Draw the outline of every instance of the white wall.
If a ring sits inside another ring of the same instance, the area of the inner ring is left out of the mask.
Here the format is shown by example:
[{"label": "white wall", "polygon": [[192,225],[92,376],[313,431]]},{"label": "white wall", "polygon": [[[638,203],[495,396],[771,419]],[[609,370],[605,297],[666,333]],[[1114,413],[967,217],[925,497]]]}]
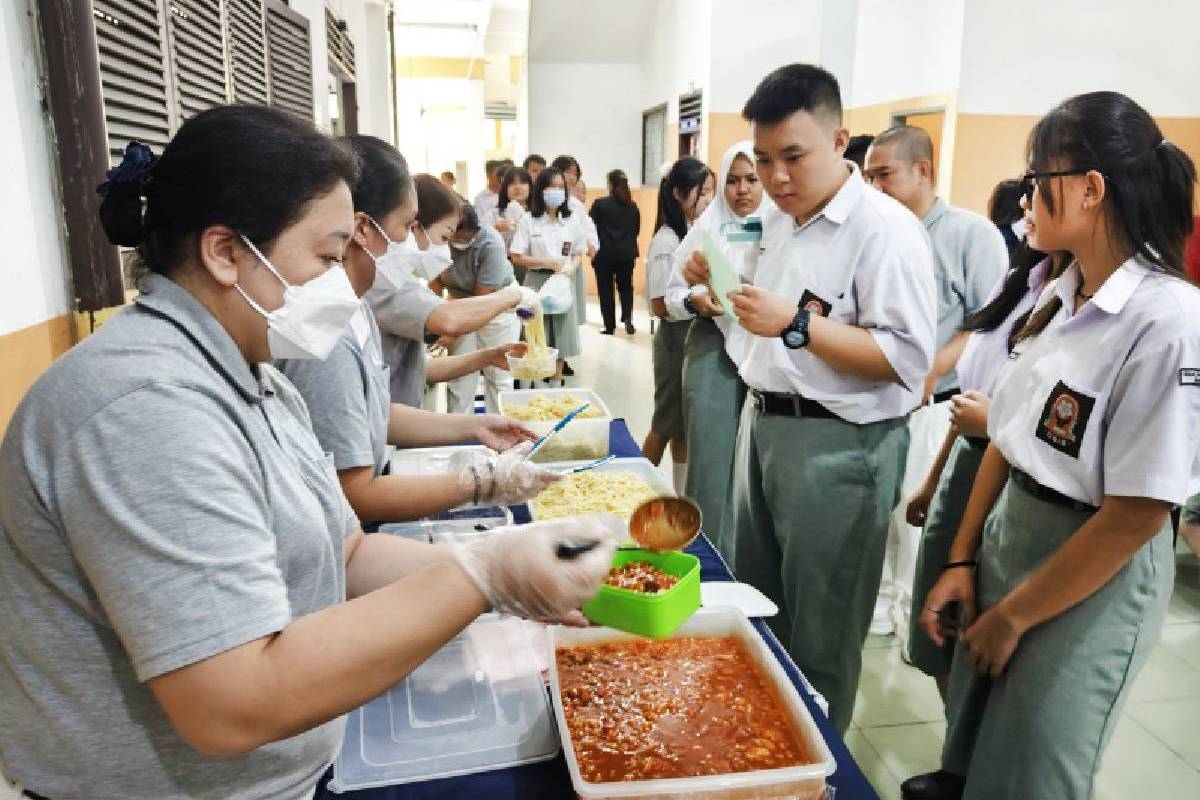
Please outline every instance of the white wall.
[{"label": "white wall", "polygon": [[399,128],[398,148],[405,156],[412,171],[438,174],[444,170],[454,171],[456,161],[466,159],[468,164],[468,185],[459,187],[460,191],[473,196],[483,187],[485,141],[483,135],[485,124],[491,125],[491,120],[484,120],[484,84],[482,80],[467,80],[459,78],[400,78],[397,82],[397,109]]},{"label": "white wall", "polygon": [[606,172],[619,167],[631,175],[640,175],[641,151],[641,69],[637,64],[557,62],[530,62],[529,67],[529,152],[541,153],[548,161],[561,154],[571,154],[579,161],[589,188],[602,188]]},{"label": "white wall", "polygon": [[[860,0],[854,56],[853,86],[843,99],[847,107],[858,107],[912,97],[954,92],[960,84],[965,0]],[[998,48],[1005,49],[1005,63],[1011,58],[1014,45],[1027,36],[1030,28],[1041,27],[1041,20],[1033,25],[1029,16],[1016,11],[1012,3],[972,2],[973,9],[987,7],[1007,19],[1010,32],[989,31],[988,35]],[[1039,9],[1055,4],[1038,2]],[[1052,49],[1060,52],[1063,42]],[[968,62],[977,56],[971,51]],[[1058,37],[1061,31],[1055,29],[1053,36]]]},{"label": "white wall", "polygon": [[355,80],[358,109],[358,129],[360,133],[369,134],[393,143],[394,136],[391,113],[390,76],[386,11],[381,0],[329,0],[329,5],[335,15],[346,21],[348,31],[355,48],[356,68]]},{"label": "white wall", "polygon": [[33,28],[25,0],[9,0],[0,4],[0,141],[6,153],[0,164],[0,240],[5,241],[5,254],[0,269],[0,335],[33,325],[67,312],[70,307],[66,251],[60,233],[61,205],[56,196],[52,154],[38,86],[38,65],[34,57]]},{"label": "white wall", "polygon": [[711,83],[708,111],[739,113],[761,79],[775,69],[786,64],[800,62],[814,63],[820,61],[822,33],[822,0],[712,0],[711,35]]},{"label": "white wall", "polygon": [[1123,0],[1009,0],[1001,3],[969,2],[964,24],[962,71],[959,107],[961,112],[987,114],[1042,114],[1070,95],[1101,89],[1117,90],[1129,95],[1154,114],[1165,116],[1200,116],[1200,93],[1195,86],[1200,70],[1200,48],[1197,44],[1197,32],[1200,28],[1200,4],[1192,0],[1159,0],[1135,5]]},{"label": "white wall", "polygon": [[331,128],[328,108],[329,78],[327,41],[324,14],[325,0],[290,0],[289,5],[298,13],[308,18],[310,34],[315,122],[318,128],[327,131]]},{"label": "white wall", "polygon": [[711,101],[709,95],[712,31],[712,0],[661,0],[648,6],[646,24],[649,28],[649,36],[641,59],[640,112],[667,102],[668,106],[668,123],[678,123],[678,97],[694,89],[703,90],[706,107]]}]

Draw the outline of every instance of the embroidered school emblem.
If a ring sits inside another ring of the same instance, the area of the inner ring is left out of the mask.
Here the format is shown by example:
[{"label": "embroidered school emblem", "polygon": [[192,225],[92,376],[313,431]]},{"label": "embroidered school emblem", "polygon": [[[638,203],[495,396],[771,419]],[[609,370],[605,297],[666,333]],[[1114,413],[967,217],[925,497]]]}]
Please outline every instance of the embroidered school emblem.
[{"label": "embroidered school emblem", "polygon": [[1095,402],[1095,398],[1069,388],[1060,380],[1051,392],[1043,409],[1035,435],[1055,449],[1074,458],[1078,458],[1085,433]]},{"label": "embroidered school emblem", "polygon": [[808,290],[804,290],[799,305],[811,314],[828,317],[832,308],[832,304],[827,302]]}]

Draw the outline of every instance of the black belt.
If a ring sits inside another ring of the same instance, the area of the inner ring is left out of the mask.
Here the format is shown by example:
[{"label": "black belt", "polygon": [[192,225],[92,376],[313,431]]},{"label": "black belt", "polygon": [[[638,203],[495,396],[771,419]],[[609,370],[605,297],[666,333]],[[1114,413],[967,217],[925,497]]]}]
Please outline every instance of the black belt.
[{"label": "black belt", "polygon": [[932,403],[938,403],[947,402],[954,396],[962,393],[960,388],[957,387],[933,394],[932,398]]},{"label": "black belt", "polygon": [[1093,513],[1097,511],[1096,507],[1077,500],[1041,484],[1022,470],[1012,467],[1010,471],[1010,477],[1015,483],[1028,493],[1041,500],[1078,511]]},{"label": "black belt", "polygon": [[31,800],[49,800],[49,798],[44,797],[44,796],[28,790],[24,790],[22,796]]},{"label": "black belt", "polygon": [[989,437],[979,437],[965,436],[961,437],[971,446],[978,449],[986,449],[990,442]]},{"label": "black belt", "polygon": [[816,401],[798,395],[788,394],[780,394],[764,392],[751,388],[750,392],[752,401],[756,409],[764,413],[775,414],[797,417],[808,417],[834,419],[841,419],[837,415]]}]

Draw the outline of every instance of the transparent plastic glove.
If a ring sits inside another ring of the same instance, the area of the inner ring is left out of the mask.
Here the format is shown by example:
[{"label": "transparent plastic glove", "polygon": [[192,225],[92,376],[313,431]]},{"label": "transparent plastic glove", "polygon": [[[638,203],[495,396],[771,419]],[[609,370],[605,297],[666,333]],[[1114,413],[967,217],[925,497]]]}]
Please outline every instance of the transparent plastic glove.
[{"label": "transparent plastic glove", "polygon": [[529,319],[536,315],[542,308],[542,303],[540,295],[534,290],[528,287],[522,286],[519,287],[520,295],[520,299],[517,306],[517,313],[524,319]]},{"label": "transparent plastic glove", "polygon": [[610,567],[617,540],[612,522],[598,515],[570,517],[525,525],[497,528],[487,537],[463,544],[452,545],[454,556],[486,597],[495,611],[537,620],[555,620],[563,618],[595,595]]},{"label": "transparent plastic glove", "polygon": [[509,505],[523,502],[534,496],[551,484],[561,479],[561,475],[526,459],[534,443],[526,441],[497,455],[485,456],[477,451],[465,451],[451,458],[451,468],[458,471],[460,485],[472,492],[473,499],[477,497],[477,502],[502,505]]}]

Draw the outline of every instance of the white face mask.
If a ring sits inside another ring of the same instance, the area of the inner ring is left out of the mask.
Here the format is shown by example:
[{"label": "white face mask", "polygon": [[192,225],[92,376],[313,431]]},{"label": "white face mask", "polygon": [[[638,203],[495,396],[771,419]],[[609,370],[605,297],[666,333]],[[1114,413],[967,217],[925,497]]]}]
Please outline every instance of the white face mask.
[{"label": "white face mask", "polygon": [[[416,268],[416,272],[427,280],[432,280],[452,265],[453,260],[449,245],[444,243],[439,245],[431,245],[427,250],[418,250],[420,261]],[[425,238],[429,238],[427,231]]]},{"label": "white face mask", "polygon": [[1027,222],[1023,217],[1010,225],[1011,229],[1018,240],[1024,241],[1027,233]]},{"label": "white face mask", "polygon": [[566,198],[565,190],[556,188],[543,189],[543,200],[547,208],[559,209]]},{"label": "white face mask", "polygon": [[244,242],[256,256],[285,286],[283,304],[276,310],[267,312],[238,285],[234,286],[251,307],[267,320],[269,351],[272,359],[311,359],[324,360],[330,353],[361,304],[341,266],[332,267],[317,277],[299,286],[290,285],[252,242],[242,235]]},{"label": "white face mask", "polygon": [[[378,257],[374,256],[365,246],[359,245],[375,261],[376,273],[372,288],[382,287],[392,290],[398,289],[411,280],[413,273],[418,266],[418,260],[412,256],[412,250],[403,243],[393,241],[377,222],[369,217],[367,218],[387,243],[384,254]],[[411,241],[411,236],[405,241]]]}]

